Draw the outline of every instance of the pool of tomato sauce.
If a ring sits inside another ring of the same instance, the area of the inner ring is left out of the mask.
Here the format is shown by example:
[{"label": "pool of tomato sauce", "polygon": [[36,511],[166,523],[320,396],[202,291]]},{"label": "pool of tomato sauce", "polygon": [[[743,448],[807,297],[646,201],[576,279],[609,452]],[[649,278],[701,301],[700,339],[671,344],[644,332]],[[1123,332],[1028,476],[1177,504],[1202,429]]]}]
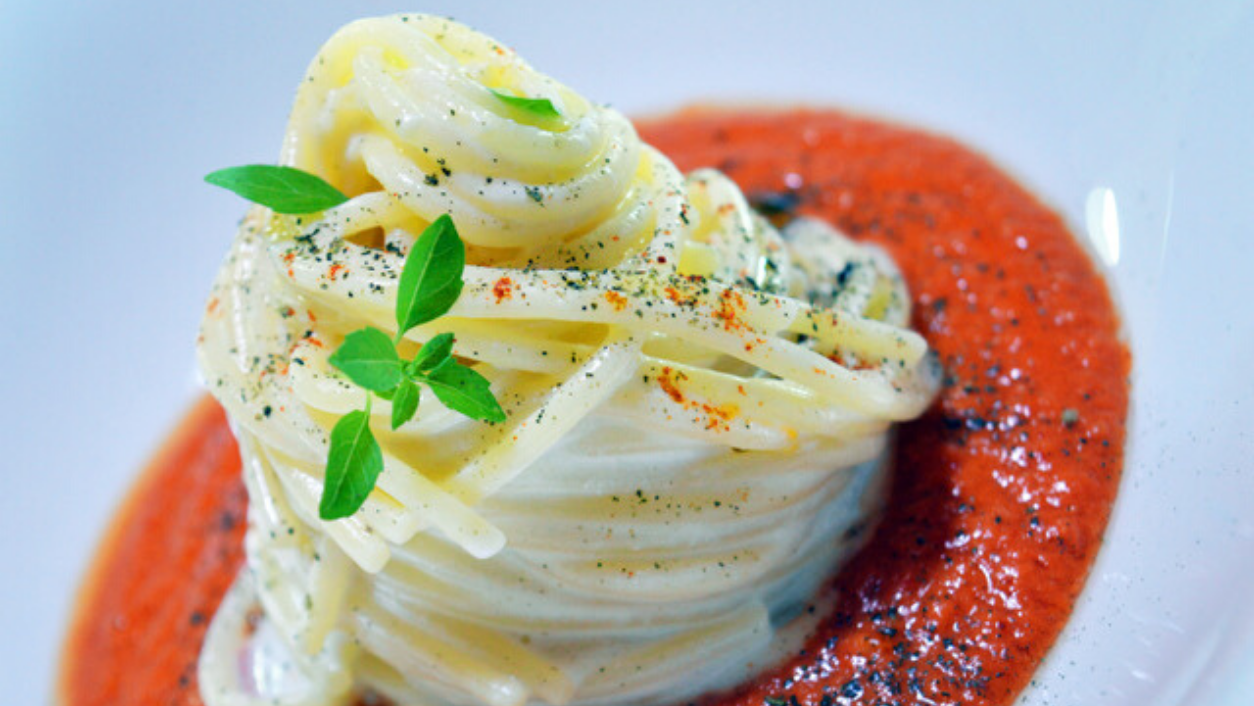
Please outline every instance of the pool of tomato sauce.
[{"label": "pool of tomato sauce", "polygon": [[[865,549],[834,580],[834,599],[812,608],[828,616],[801,651],[746,686],[705,700],[723,706],[870,704],[1008,704],[1024,689],[1067,619],[1100,544],[1121,475],[1130,357],[1118,334],[1119,321],[1105,284],[1058,216],[980,155],[944,137],[832,111],[689,111],[640,124],[642,136],[686,169],[715,165],[736,179],[759,208],[780,220],[804,214],[828,219],[853,237],[884,246],[900,265],[914,300],[914,325],[937,351],[944,370],[944,389],[927,415],[901,428],[896,445],[896,472],[886,515]],[[246,505],[236,446],[215,403],[200,402],[144,474],[98,552],[71,625],[58,688],[63,704],[199,704],[194,666],[207,623],[240,564]]]}]

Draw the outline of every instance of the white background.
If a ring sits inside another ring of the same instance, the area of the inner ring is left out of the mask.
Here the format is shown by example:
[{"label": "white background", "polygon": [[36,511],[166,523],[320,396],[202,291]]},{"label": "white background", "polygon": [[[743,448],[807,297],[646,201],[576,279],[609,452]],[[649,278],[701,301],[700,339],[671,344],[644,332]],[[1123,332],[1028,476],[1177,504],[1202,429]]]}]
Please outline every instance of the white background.
[{"label": "white background", "polygon": [[[517,48],[533,64],[588,95],[638,115],[704,100],[835,104],[899,118],[961,137],[995,157],[1067,216],[1080,236],[1094,238],[1112,273],[1134,349],[1134,408],[1129,464],[1111,532],[1079,611],[1024,702],[1034,704],[1248,703],[1254,699],[1254,431],[1254,314],[1254,43],[1254,7],[1241,2],[1075,3],[1017,10],[992,3],[853,2],[688,4],[677,2],[430,2],[421,7],[379,2],[74,3],[6,0],[0,14],[0,510],[0,701],[17,704],[45,703],[73,592],[101,530],[142,463],[196,393],[192,346],[206,291],[244,205],[199,180],[215,167],[274,160],[294,87],[322,40],[353,17],[404,10],[451,14]],[[1106,210],[1085,215],[1089,200]]]}]

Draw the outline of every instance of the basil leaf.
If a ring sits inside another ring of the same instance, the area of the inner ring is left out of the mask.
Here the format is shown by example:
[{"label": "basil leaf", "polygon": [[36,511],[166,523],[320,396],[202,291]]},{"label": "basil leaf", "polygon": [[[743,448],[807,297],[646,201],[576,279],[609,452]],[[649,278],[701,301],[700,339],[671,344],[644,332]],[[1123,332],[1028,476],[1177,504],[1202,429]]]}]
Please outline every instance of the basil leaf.
[{"label": "basil leaf", "polygon": [[342,417],[332,430],[323,491],[319,506],[319,517],[324,520],[334,520],[350,516],[362,506],[375,485],[383,467],[381,450],[369,427],[370,402],[367,402],[366,410],[356,410]]},{"label": "basil leaf", "polygon": [[490,422],[503,422],[507,417],[490,390],[490,382],[477,372],[458,363],[451,356],[431,370],[423,379],[440,401],[447,407],[469,417]]},{"label": "basil leaf", "polygon": [[343,372],[357,385],[370,391],[385,392],[396,387],[403,379],[401,362],[392,340],[377,328],[367,327],[348,334],[341,345],[328,359],[331,364]]},{"label": "basil leaf", "polygon": [[408,369],[414,372],[428,371],[434,368],[450,357],[455,339],[452,333],[442,333],[432,338],[424,344],[409,365]]},{"label": "basil leaf", "polygon": [[211,173],[205,177],[205,182],[225,188],[252,202],[265,206],[280,214],[306,214],[324,210],[346,202],[348,197],[318,176],[292,167],[265,165],[246,165],[219,170]]},{"label": "basil leaf", "polygon": [[548,98],[529,98],[514,95],[490,88],[489,91],[505,104],[541,118],[558,118],[562,116]]},{"label": "basil leaf", "polygon": [[420,398],[420,390],[411,380],[403,380],[396,390],[392,398],[392,417],[391,422],[393,432],[412,418],[418,409]]},{"label": "basil leaf", "polygon": [[398,285],[396,315],[400,336],[415,326],[442,316],[453,306],[463,287],[462,275],[465,265],[465,248],[450,217],[446,214],[439,217],[417,238],[406,259]]}]

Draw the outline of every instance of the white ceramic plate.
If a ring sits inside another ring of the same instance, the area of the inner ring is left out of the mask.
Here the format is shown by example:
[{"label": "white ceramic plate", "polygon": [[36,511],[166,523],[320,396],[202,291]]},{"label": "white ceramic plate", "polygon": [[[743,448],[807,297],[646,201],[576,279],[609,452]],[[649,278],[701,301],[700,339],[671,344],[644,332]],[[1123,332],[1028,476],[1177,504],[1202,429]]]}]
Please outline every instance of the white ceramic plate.
[{"label": "white ceramic plate", "polygon": [[4,451],[0,490],[0,691],[9,704],[45,701],[71,596],[99,533],[141,464],[194,396],[193,341],[206,290],[243,207],[234,197],[200,184],[201,175],[221,166],[274,159],[294,86],[321,42],[352,16],[414,9],[450,14],[511,43],[534,64],[594,97],[640,115],[707,99],[840,104],[952,133],[992,155],[1062,212],[1108,264],[1134,350],[1134,408],[1127,470],[1107,543],[1067,632],[1040,671],[1023,704],[1245,704],[1254,699],[1254,431],[1252,246],[1254,215],[1254,15],[1249,3],[1073,3],[1063,8],[1012,9],[997,3],[755,3],[691,6],[677,2],[547,3],[430,2],[424,5],[264,2],[98,4],[82,10],[67,2],[7,3],[0,27],[0,389]]}]

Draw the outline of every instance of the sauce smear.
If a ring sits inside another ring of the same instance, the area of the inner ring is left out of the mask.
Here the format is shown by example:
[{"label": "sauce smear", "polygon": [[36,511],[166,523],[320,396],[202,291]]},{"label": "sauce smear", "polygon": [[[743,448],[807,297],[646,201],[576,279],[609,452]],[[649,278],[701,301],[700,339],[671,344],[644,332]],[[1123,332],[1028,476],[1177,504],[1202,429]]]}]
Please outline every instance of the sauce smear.
[{"label": "sauce smear", "polygon": [[120,704],[176,706],[201,704],[196,681],[196,662],[207,626],[244,560],[243,537],[246,526],[247,495],[243,485],[238,448],[218,403],[206,395],[193,407],[151,461],[112,522],[82,588],[67,640],[57,688],[59,702],[68,706],[116,706]]},{"label": "sauce smear", "polygon": [[[1118,335],[1119,321],[1104,283],[1059,218],[984,158],[946,138],[832,111],[740,111],[692,110],[640,125],[642,136],[687,170],[710,165],[727,172],[763,211],[783,220],[798,214],[822,217],[856,238],[884,246],[900,265],[914,299],[914,325],[938,352],[945,370],[945,387],[929,414],[899,430],[894,483],[886,516],[865,550],[835,579],[836,600],[814,608],[829,616],[802,651],[738,691],[708,698],[721,706],[873,704],[1009,704],[1023,688],[1063,627],[1101,542],[1122,469],[1130,358]],[[141,481],[102,546],[70,632],[60,687],[63,704],[197,704],[194,667],[206,623],[241,563],[245,501],[236,449],[220,411],[206,400],[198,405]]]}]

